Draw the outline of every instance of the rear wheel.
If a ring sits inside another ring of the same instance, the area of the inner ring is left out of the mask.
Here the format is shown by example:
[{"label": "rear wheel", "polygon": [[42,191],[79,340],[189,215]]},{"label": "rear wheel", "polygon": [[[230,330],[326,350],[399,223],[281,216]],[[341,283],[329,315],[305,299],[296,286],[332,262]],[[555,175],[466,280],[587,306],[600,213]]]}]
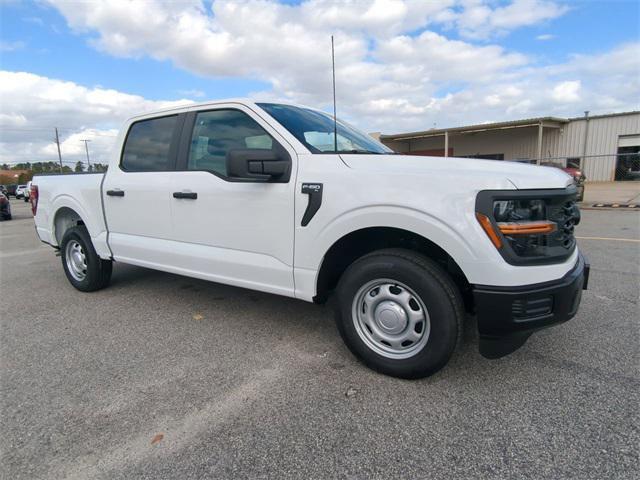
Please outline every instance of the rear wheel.
[{"label": "rear wheel", "polygon": [[338,305],[336,311],[337,326],[343,339],[351,351],[368,366],[382,373],[403,378],[421,378],[431,375],[445,366],[454,351],[462,331],[463,306],[459,291],[446,272],[437,264],[428,258],[412,251],[399,249],[389,249],[375,252],[356,260],[343,275],[337,288]]},{"label": "rear wheel", "polygon": [[61,244],[62,262],[65,273],[70,283],[78,290],[87,292],[99,290],[107,286],[110,280],[112,271],[112,260],[102,260],[97,254],[93,246],[88,232],[84,226],[77,226],[69,229],[65,232]]}]

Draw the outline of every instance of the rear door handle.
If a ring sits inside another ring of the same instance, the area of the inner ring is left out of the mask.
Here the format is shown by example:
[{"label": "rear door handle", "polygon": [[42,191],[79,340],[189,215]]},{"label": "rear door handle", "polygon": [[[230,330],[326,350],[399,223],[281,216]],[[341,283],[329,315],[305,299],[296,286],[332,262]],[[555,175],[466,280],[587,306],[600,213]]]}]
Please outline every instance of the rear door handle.
[{"label": "rear door handle", "polygon": [[106,193],[109,196],[123,197],[125,194],[125,192],[121,190],[107,190]]},{"label": "rear door handle", "polygon": [[173,197],[177,199],[197,199],[197,193],[195,192],[173,192]]}]

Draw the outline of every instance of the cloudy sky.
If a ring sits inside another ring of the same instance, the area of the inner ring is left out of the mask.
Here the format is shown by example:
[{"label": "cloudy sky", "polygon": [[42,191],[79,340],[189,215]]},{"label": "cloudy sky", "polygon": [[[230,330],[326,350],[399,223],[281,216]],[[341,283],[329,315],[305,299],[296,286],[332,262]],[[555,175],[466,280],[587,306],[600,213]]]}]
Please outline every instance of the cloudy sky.
[{"label": "cloudy sky", "polygon": [[133,114],[178,103],[244,96],[260,99],[283,99],[329,110],[331,100],[330,35],[335,35],[338,109],[339,115],[365,130],[388,133],[548,115],[566,116],[640,109],[640,1],[477,0],[326,0],[288,1],[262,0],[82,1],[46,0],[30,1],[0,0],[0,163],[57,160],[53,128],[59,126],[65,162],[84,160],[84,139],[88,139],[93,161],[107,162],[120,123]]}]

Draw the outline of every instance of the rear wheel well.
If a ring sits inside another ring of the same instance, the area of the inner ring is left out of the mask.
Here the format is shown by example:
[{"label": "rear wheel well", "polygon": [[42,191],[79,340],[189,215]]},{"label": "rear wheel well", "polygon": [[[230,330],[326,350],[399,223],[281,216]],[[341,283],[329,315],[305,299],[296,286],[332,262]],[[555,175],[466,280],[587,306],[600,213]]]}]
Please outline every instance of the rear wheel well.
[{"label": "rear wheel well", "polygon": [[431,241],[415,233],[402,229],[387,227],[370,227],[347,234],[332,245],[325,255],[318,275],[316,295],[313,300],[317,303],[324,303],[336,286],[340,278],[349,265],[362,256],[377,250],[389,248],[402,248],[420,253],[435,261],[449,274],[461,293],[467,310],[471,312],[473,305],[472,293],[468,280],[459,266],[446,251]]},{"label": "rear wheel well", "polygon": [[80,225],[84,225],[84,222],[80,216],[73,209],[66,207],[62,207],[56,212],[54,220],[54,232],[57,245],[59,246],[65,233],[69,228]]}]

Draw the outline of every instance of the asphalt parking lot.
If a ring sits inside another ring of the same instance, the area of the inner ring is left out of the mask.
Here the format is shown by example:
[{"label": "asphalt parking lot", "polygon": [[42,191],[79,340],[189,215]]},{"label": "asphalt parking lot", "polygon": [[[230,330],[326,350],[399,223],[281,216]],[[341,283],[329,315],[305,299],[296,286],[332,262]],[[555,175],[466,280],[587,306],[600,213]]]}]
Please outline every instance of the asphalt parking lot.
[{"label": "asphalt parking lot", "polygon": [[71,288],[52,249],[38,242],[27,203],[12,200],[14,221],[0,223],[1,423],[2,478],[205,478],[594,478],[638,478],[640,434],[639,315],[640,213],[624,211],[585,211],[577,235],[592,264],[591,279],[578,316],[570,322],[534,335],[524,347],[507,358],[489,361],[478,355],[472,318],[466,324],[463,344],[443,372],[422,381],[403,381],[376,374],[358,363],[342,343],[335,328],[330,308],[125,265],[115,265],[110,288],[86,295]]}]

